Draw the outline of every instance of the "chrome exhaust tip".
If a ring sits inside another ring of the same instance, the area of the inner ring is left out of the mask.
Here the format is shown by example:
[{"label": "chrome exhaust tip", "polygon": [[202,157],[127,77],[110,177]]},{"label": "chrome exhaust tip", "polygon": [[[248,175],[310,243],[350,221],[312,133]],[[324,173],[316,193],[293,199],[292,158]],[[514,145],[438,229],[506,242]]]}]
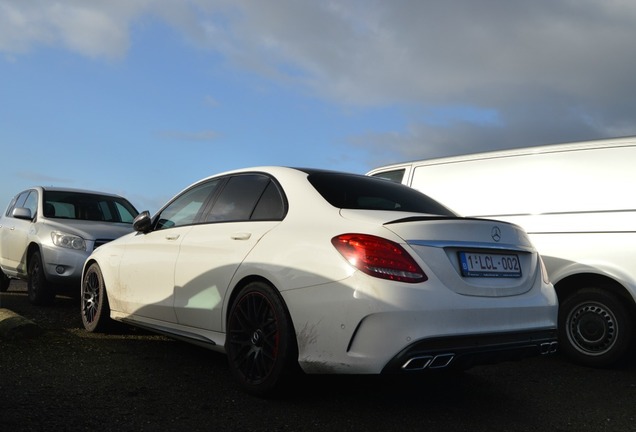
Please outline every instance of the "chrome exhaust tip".
[{"label": "chrome exhaust tip", "polygon": [[439,369],[448,367],[456,355],[449,353],[447,354],[443,354],[436,356],[433,360],[429,365],[429,369]]},{"label": "chrome exhaust tip", "polygon": [[547,355],[556,353],[558,348],[558,342],[554,342],[542,343],[540,346],[540,351],[542,355]]},{"label": "chrome exhaust tip", "polygon": [[429,355],[425,356],[418,356],[408,359],[402,366],[402,370],[408,371],[412,371],[428,369],[440,369],[448,367],[454,358],[456,354],[449,353],[433,356]]}]

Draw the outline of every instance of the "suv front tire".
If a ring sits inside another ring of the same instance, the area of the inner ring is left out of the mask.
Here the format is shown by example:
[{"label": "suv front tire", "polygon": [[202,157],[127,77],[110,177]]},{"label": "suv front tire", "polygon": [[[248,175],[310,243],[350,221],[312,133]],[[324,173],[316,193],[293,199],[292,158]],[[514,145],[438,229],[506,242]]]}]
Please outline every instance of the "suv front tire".
[{"label": "suv front tire", "polygon": [[55,297],[55,291],[46,280],[40,252],[35,250],[28,261],[28,280],[27,284],[28,290],[28,297],[30,302],[35,305],[48,305],[52,303]]}]

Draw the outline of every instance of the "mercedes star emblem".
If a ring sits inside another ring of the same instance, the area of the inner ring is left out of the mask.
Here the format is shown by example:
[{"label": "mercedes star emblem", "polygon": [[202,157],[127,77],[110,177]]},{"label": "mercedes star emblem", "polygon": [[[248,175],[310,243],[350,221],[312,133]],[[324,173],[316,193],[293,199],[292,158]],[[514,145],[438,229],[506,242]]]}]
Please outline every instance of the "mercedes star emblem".
[{"label": "mercedes star emblem", "polygon": [[499,242],[501,239],[501,231],[499,227],[495,226],[496,227],[493,227],[491,231],[491,235],[492,239],[496,242]]}]

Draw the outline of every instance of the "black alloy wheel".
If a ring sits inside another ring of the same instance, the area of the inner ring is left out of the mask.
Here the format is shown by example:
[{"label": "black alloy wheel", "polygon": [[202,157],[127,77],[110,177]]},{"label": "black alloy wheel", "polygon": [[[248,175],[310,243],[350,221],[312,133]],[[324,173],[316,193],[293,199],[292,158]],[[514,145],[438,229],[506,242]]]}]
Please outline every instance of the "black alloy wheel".
[{"label": "black alloy wheel", "polygon": [[226,350],[231,371],[243,388],[250,393],[263,396],[277,393],[289,383],[288,378],[297,371],[297,352],[295,336],[289,315],[283,301],[275,290],[266,283],[258,281],[248,284],[240,291],[231,308],[228,320]]},{"label": "black alloy wheel", "polygon": [[110,317],[110,310],[104,280],[99,265],[93,262],[86,271],[82,281],[81,292],[81,318],[85,329],[90,332],[102,332],[108,330],[112,324]]}]

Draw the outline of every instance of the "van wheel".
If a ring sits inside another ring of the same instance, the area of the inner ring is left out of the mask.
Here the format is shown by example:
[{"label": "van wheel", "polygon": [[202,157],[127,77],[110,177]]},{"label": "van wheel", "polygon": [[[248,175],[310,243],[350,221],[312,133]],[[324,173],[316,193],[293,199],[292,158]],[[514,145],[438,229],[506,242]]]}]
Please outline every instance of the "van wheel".
[{"label": "van wheel", "polygon": [[48,305],[52,303],[55,297],[55,289],[48,284],[45,274],[40,253],[37,251],[33,253],[28,261],[28,279],[27,283],[28,293],[28,298],[31,303],[35,305]]},{"label": "van wheel", "polygon": [[629,354],[634,323],[628,313],[627,309],[615,295],[605,290],[597,288],[586,288],[578,291],[564,300],[560,307],[559,318],[559,328],[560,350],[573,362],[592,367],[609,367],[620,363],[626,359]]}]

